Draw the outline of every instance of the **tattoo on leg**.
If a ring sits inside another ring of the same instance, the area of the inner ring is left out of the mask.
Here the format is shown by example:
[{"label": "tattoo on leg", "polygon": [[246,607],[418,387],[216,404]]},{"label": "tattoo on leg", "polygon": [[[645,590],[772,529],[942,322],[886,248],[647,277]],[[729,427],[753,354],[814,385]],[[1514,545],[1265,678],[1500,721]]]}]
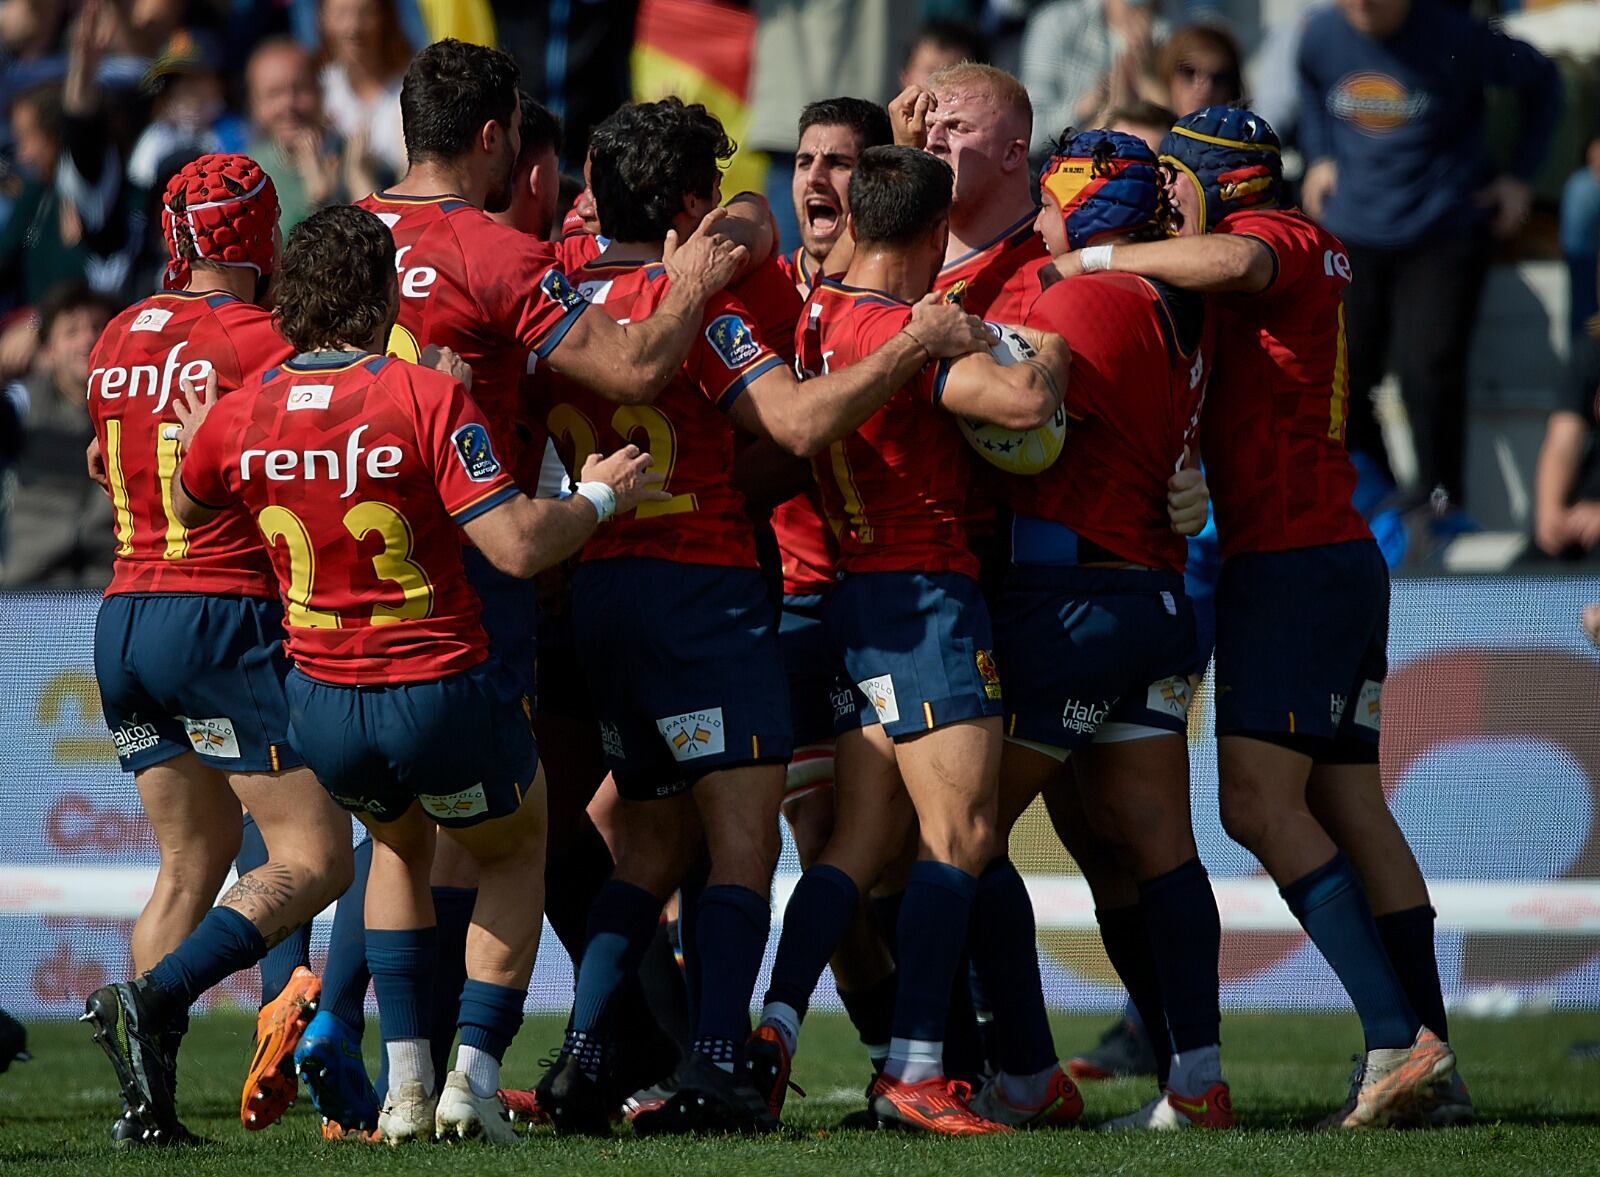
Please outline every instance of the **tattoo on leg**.
[{"label": "tattoo on leg", "polygon": [[285,863],[269,862],[238,879],[220,900],[221,905],[235,909],[255,923],[258,928],[282,916],[284,908],[291,904],[296,897],[295,872]]}]

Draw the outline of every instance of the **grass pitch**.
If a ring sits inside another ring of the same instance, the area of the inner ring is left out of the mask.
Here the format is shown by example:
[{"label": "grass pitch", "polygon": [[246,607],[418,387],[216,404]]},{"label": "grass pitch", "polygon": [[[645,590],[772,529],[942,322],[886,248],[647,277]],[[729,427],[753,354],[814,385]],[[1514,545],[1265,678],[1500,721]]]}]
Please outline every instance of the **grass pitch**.
[{"label": "grass pitch", "polygon": [[[558,1140],[541,1133],[512,1148],[417,1146],[404,1149],[323,1143],[307,1098],[265,1133],[246,1133],[237,1122],[239,1092],[250,1046],[251,1020],[238,1014],[197,1018],[180,1062],[180,1106],[188,1126],[218,1143],[198,1150],[119,1154],[107,1142],[116,1097],[109,1066],[78,1024],[43,1024],[29,1028],[34,1060],[0,1076],[0,1174],[181,1174],[199,1177],[263,1177],[328,1173],[448,1173],[482,1177],[550,1171],[570,1175],[742,1175],[813,1177],[821,1173],[956,1177],[980,1174],[1115,1173],[1188,1174],[1326,1172],[1358,1177],[1368,1174],[1600,1174],[1600,1062],[1573,1062],[1566,1053],[1571,1039],[1600,1037],[1600,1018],[1573,1014],[1501,1021],[1457,1021],[1451,1032],[1479,1110],[1478,1126],[1439,1131],[1312,1134],[1307,1127],[1341,1101],[1358,1030],[1354,1017],[1230,1016],[1224,1020],[1225,1059],[1243,1129],[1232,1133],[1111,1137],[1088,1131],[1034,1133],[996,1139],[940,1140],[834,1130],[839,1118],[861,1106],[867,1064],[843,1018],[818,1016],[808,1021],[794,1077],[811,1096],[790,1095],[783,1134],[754,1140]],[[538,1078],[537,1058],[560,1036],[557,1022],[543,1018],[526,1024],[507,1062],[507,1081],[531,1084]],[[1151,1092],[1146,1082],[1087,1084],[1085,1124],[1093,1125],[1138,1106]],[[1064,1052],[1089,1044],[1104,1019],[1063,1018],[1056,1021],[1057,1044]]]}]

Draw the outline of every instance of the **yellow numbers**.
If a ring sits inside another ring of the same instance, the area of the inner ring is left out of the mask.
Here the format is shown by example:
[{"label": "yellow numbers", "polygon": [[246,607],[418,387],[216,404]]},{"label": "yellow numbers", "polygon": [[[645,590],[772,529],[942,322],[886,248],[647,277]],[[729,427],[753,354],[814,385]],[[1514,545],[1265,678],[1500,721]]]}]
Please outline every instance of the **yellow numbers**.
[{"label": "yellow numbers", "polygon": [[285,624],[305,628],[340,628],[341,622],[337,614],[310,608],[309,603],[315,576],[315,555],[308,532],[300,519],[287,509],[277,505],[269,505],[259,514],[259,526],[270,547],[283,539],[289,556],[290,581],[287,593]]},{"label": "yellow numbers", "polygon": [[[621,406],[611,415],[610,426],[617,435],[640,446],[655,458],[655,467],[663,476],[663,489],[669,489],[675,458],[675,429],[666,416],[652,406]],[[551,434],[564,440],[572,456],[571,472],[576,478],[588,456],[600,452],[597,431],[592,421],[572,405],[563,403],[552,409],[546,421]],[[699,504],[692,493],[680,493],[667,500],[639,504],[635,517],[647,518],[695,511]]]},{"label": "yellow numbers", "polygon": [[[125,557],[133,555],[134,523],[123,467],[122,420],[107,419],[103,458],[111,488],[117,542],[115,555]],[[162,425],[157,444],[157,476],[163,512],[166,523],[164,557],[169,560],[178,560],[188,554],[188,532],[176,518],[171,497],[171,479],[178,463],[179,445],[173,425]]]},{"label": "yellow numbers", "polygon": [[871,528],[865,523],[860,495],[854,485],[843,443],[841,439],[830,446],[830,466],[837,486],[841,493],[848,522],[856,529],[856,538],[863,543],[873,543]]},{"label": "yellow numbers", "polygon": [[374,605],[371,618],[372,625],[429,617],[433,606],[434,590],[424,570],[412,560],[414,535],[407,519],[386,502],[368,501],[353,506],[343,518],[344,527],[359,541],[375,530],[383,538],[383,550],[372,557],[373,568],[379,578],[397,584],[401,589],[402,601],[398,606],[382,603]]},{"label": "yellow numbers", "polygon": [[1344,441],[1347,407],[1348,385],[1347,354],[1344,306],[1341,302],[1338,312],[1335,365],[1332,383],[1328,439],[1336,441]]}]

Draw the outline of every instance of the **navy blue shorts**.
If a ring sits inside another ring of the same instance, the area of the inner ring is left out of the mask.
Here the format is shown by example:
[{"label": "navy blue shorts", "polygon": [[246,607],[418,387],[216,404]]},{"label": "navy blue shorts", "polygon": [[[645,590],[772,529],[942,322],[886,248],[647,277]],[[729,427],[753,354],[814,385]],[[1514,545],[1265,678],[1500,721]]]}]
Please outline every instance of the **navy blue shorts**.
[{"label": "navy blue shorts", "polygon": [[533,580],[511,576],[497,568],[475,547],[464,547],[462,553],[465,572],[482,605],[481,622],[487,638],[489,651],[504,667],[516,676],[525,694],[532,700],[535,694],[535,673],[537,646],[538,598]]},{"label": "navy blue shorts", "polygon": [[525,699],[516,676],[492,657],[475,668],[438,680],[405,684],[354,686],[325,683],[293,669],[287,679],[292,738],[329,794],[344,808],[383,822],[398,819],[417,801],[440,826],[465,827],[515,812],[536,773],[538,760]]},{"label": "navy blue shorts", "polygon": [[710,772],[752,764],[787,764],[793,748],[789,696],[773,607],[759,571],[639,558],[621,558],[581,564],[573,579],[573,631],[599,724],[604,754],[622,797],[639,800],[676,795]]},{"label": "navy blue shorts", "polygon": [[988,608],[975,580],[958,573],[871,572],[846,574],[829,593],[825,610],[828,636],[846,672],[837,680],[834,696],[836,734],[880,723],[891,738],[908,737],[956,722],[1003,714],[1002,695]]},{"label": "navy blue shorts", "polygon": [[996,644],[1006,683],[1007,736],[1070,752],[1096,738],[1115,738],[1114,724],[1184,733],[1190,690],[1185,672],[1195,659],[1195,617],[1179,574],[1147,570],[1022,565],[1013,569],[995,621]]},{"label": "navy blue shorts", "polygon": [[104,599],[97,617],[94,653],[103,711],[123,770],[135,772],[191,751],[223,772],[257,773],[282,771],[305,763],[291,744],[284,681],[290,667],[283,651],[282,608],[278,600],[201,594],[117,594]]},{"label": "navy blue shorts", "polygon": [[1216,653],[1217,735],[1295,736],[1339,745],[1347,742],[1376,747],[1381,721],[1380,694],[1387,670],[1386,651],[1390,600],[1388,570],[1377,544],[1369,539],[1280,552],[1247,553],[1226,559],[1217,589],[1217,638]]},{"label": "navy blue shorts", "polygon": [[827,636],[824,616],[825,594],[797,595],[786,594],[783,598],[779,632],[785,671],[788,679],[794,744],[798,747],[833,741],[834,733],[834,709],[831,695],[841,674],[839,660]]}]

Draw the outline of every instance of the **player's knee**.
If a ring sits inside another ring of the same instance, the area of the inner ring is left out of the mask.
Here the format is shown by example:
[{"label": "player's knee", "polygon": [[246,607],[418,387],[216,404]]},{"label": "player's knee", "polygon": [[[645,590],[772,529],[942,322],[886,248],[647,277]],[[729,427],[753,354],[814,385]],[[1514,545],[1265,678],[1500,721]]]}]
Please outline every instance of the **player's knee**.
[{"label": "player's knee", "polygon": [[926,848],[936,860],[951,864],[970,874],[977,875],[997,853],[998,837],[992,814],[975,813],[967,816],[967,820],[924,824],[922,836]]},{"label": "player's knee", "polygon": [[1249,779],[1222,782],[1219,789],[1219,814],[1222,826],[1230,838],[1254,853],[1272,841],[1272,828],[1278,816],[1278,808],[1269,790],[1256,787]]}]

